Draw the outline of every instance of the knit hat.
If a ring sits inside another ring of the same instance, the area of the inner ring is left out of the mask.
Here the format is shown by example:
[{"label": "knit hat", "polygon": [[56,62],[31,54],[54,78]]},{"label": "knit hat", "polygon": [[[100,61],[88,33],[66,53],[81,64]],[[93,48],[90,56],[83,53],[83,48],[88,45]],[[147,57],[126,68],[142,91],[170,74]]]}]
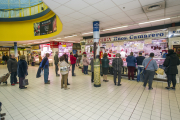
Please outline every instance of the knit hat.
[{"label": "knit hat", "polygon": [[168,52],[168,53],[172,54],[170,53],[174,53],[174,50],[173,49],[169,49]]}]

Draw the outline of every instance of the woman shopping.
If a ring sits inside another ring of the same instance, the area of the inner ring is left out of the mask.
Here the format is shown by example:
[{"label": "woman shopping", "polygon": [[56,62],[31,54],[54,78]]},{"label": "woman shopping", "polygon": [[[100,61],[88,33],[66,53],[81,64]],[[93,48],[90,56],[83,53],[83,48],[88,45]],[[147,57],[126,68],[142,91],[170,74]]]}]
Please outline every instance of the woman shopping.
[{"label": "woman shopping", "polygon": [[102,60],[102,68],[103,76],[103,80],[104,82],[108,82],[107,77],[108,72],[109,68],[109,60],[107,56],[107,52],[106,54],[105,52]]},{"label": "woman shopping", "polygon": [[130,53],[130,54],[126,59],[128,70],[128,79],[129,81],[131,76],[132,78],[133,81],[134,79],[134,73],[136,65],[136,61],[137,62],[135,57],[133,56],[133,52]]},{"label": "woman shopping", "polygon": [[87,57],[86,58],[86,54],[85,53],[83,60],[84,72],[85,75],[88,74],[88,69],[89,61]]}]

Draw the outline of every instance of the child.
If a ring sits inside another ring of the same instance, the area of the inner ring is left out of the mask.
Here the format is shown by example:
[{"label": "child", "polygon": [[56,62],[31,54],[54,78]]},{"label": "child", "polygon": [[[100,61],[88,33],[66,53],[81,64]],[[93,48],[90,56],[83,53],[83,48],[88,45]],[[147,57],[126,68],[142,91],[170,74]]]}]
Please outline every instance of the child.
[{"label": "child", "polygon": [[[61,89],[65,88],[64,89],[66,90],[70,88],[67,88],[67,83],[68,73],[70,65],[71,64],[68,64],[65,60],[64,56],[61,56],[60,59],[60,72],[62,76],[61,81]],[[63,82],[65,85],[65,87],[63,87]]]}]

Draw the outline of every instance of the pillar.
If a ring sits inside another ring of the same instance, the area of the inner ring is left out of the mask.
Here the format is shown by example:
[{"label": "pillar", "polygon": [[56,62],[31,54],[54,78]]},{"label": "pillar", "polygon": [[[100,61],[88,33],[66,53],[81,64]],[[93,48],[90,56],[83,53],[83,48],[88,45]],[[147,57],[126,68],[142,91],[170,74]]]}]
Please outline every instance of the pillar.
[{"label": "pillar", "polygon": [[94,87],[99,87],[101,86],[100,75],[100,61],[99,57],[100,58],[99,54],[100,50],[99,41],[100,37],[99,30],[99,21],[94,21],[93,24],[93,32],[94,46]]},{"label": "pillar", "polygon": [[17,46],[17,42],[14,42],[14,53],[16,59],[18,56]]}]

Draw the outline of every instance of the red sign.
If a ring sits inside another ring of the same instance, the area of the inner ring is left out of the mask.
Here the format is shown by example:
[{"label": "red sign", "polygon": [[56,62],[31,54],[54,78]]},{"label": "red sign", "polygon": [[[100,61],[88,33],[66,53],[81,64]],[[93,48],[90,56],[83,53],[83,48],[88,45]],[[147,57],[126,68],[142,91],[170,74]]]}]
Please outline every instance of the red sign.
[{"label": "red sign", "polygon": [[51,41],[50,42],[50,48],[58,48],[59,44],[59,42]]},{"label": "red sign", "polygon": [[69,46],[73,46],[73,43],[60,42],[59,41],[59,45],[64,45]]}]

